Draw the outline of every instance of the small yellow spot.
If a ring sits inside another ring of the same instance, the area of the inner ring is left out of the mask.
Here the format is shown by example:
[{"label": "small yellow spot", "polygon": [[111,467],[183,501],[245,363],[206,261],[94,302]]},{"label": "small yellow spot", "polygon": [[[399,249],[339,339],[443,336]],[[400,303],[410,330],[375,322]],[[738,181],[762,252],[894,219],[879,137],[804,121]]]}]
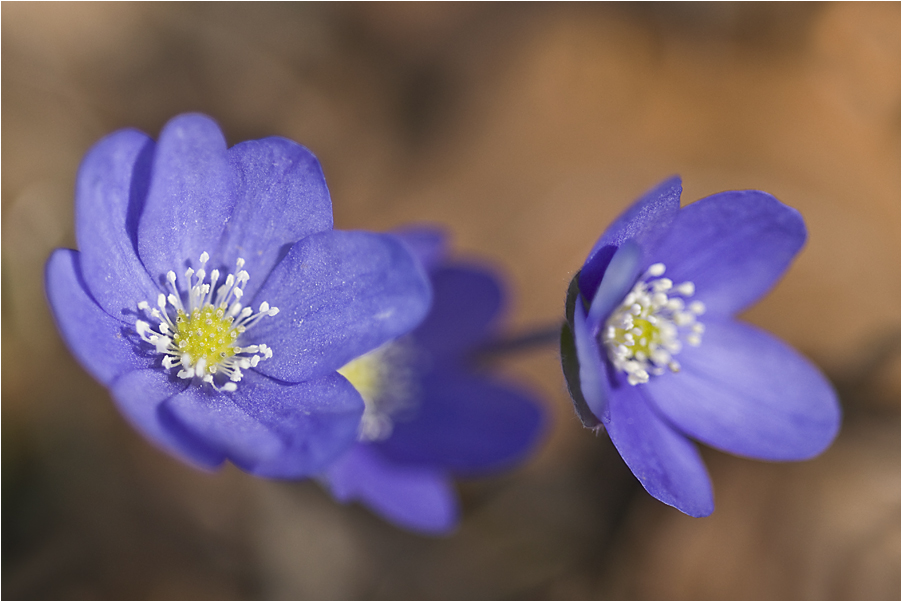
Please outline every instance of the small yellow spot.
[{"label": "small yellow spot", "polygon": [[376,350],[354,359],[338,370],[357,390],[367,403],[372,403],[379,398],[384,386],[384,368],[382,364],[381,354]]}]

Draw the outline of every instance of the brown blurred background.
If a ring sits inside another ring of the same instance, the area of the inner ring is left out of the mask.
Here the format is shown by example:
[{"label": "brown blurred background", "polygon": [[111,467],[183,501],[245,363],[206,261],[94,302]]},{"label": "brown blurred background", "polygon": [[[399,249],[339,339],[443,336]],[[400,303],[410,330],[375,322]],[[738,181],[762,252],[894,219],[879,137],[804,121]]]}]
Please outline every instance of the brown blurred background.
[{"label": "brown blurred background", "polygon": [[[2,476],[3,598],[900,598],[900,4],[875,4],[226,4],[2,3]],[[464,522],[452,538],[423,538],[394,529],[358,506],[338,506],[314,483],[274,483],[250,477],[230,467],[212,475],[193,471],[155,450],[124,423],[101,388],[74,363],[52,325],[41,288],[43,264],[53,247],[74,246],[72,190],[80,158],[98,138],[120,127],[136,126],[156,137],[168,117],[193,109],[217,118],[230,143],[279,133],[311,148],[323,163],[339,228],[387,229],[415,220],[447,223],[462,254],[485,257],[510,274],[511,332],[560,319],[566,285],[605,226],[640,193],[674,172],[684,178],[684,203],[724,189],[762,188],[803,212],[811,239],[783,282],[745,317],[779,335],[813,358],[836,384],[847,416],[836,444],[817,460],[798,464],[755,463],[703,449],[715,486],[717,510],[707,519],[692,519],[654,501],[638,487],[607,440],[582,430],[570,408],[554,348],[524,353],[498,364],[508,378],[524,381],[544,396],[556,424],[538,455],[516,472],[462,484]]]}]

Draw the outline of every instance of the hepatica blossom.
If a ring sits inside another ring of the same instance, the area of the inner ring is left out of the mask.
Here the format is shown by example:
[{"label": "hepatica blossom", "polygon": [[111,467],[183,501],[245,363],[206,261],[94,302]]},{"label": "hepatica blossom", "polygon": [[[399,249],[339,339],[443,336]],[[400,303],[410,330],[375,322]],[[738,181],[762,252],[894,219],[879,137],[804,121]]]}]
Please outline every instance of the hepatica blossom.
[{"label": "hepatica blossom", "polygon": [[134,426],[157,445],[193,465],[212,468],[227,459],[243,469],[261,476],[291,478],[314,474],[354,443],[364,404],[359,394],[337,371],[350,360],[411,330],[425,315],[432,297],[425,272],[401,240],[388,235],[332,230],[331,202],[319,163],[309,151],[288,139],[273,138],[244,142],[229,149],[215,122],[197,114],[178,116],[164,127],[158,142],[131,128],[113,133],[92,147],[81,165],[76,186],[76,233],[79,250],[57,249],[48,260],[45,287],[58,327],[74,355],[95,378],[108,387],[119,409]]},{"label": "hepatica blossom", "polygon": [[569,288],[566,321],[562,335],[562,362],[577,412],[586,427],[605,430],[630,469],[652,496],[692,516],[706,516],[714,510],[710,479],[691,438],[735,455],[768,460],[799,460],[813,457],[825,449],[837,434],[841,417],[835,393],[823,375],[810,362],[778,339],[733,317],[772,288],[806,240],[806,229],[800,214],[762,191],[721,192],[680,209],[681,180],[673,177],[642,197],[603,233]]},{"label": "hepatica blossom", "polygon": [[476,373],[469,364],[469,354],[491,337],[499,323],[502,297],[497,278],[482,267],[445,261],[441,236],[433,230],[410,230],[402,235],[428,268],[434,289],[433,307],[424,322],[412,332],[350,362],[341,371],[360,391],[367,405],[359,429],[359,443],[327,469],[323,476],[334,496],[341,501],[359,500],[388,521],[416,531],[438,534],[450,531],[458,521],[458,508],[452,480],[453,476],[472,476],[507,467],[524,457],[537,443],[545,422],[540,405],[527,393]]}]

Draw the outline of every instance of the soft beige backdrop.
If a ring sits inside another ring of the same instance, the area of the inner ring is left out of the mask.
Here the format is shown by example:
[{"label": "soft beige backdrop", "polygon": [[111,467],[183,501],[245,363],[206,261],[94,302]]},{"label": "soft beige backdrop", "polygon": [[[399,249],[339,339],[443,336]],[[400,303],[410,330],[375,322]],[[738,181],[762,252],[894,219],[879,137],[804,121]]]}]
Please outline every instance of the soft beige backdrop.
[{"label": "soft beige backdrop", "polygon": [[[3,579],[6,598],[511,598],[896,598],[900,595],[899,320],[900,294],[900,8],[898,3],[569,5],[421,4],[2,4]],[[229,468],[212,475],[193,471],[154,450],[121,420],[104,391],[77,366],[57,336],[43,299],[42,269],[52,247],[73,246],[72,191],[79,160],[94,141],[118,127],[136,126],[155,136],[169,117],[186,110],[204,111],[219,120],[230,143],[276,134],[297,140],[318,154],[329,184],[338,228],[388,229],[411,221],[439,221],[451,228],[460,254],[483,258],[509,273],[511,331],[560,320],[565,286],[606,224],[642,191],[674,172],[683,175],[685,203],[724,189],[762,188],[804,213],[810,242],[776,290],[745,316],[789,341],[820,364],[837,386],[847,414],[835,446],[816,461],[787,465],[750,462],[704,449],[715,486],[717,511],[708,519],[691,519],[654,501],[637,487],[606,439],[583,431],[570,410],[554,348],[525,353],[497,364],[507,377],[524,381],[544,396],[556,425],[538,454],[519,471],[462,485],[465,519],[456,536],[434,540],[397,531],[357,506],[339,507],[313,483],[266,483]]]}]

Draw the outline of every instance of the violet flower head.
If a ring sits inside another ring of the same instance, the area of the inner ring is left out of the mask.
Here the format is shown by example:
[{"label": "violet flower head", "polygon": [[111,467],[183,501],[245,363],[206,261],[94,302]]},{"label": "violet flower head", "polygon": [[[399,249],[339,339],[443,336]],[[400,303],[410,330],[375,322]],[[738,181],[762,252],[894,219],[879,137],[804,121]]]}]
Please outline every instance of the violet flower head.
[{"label": "violet flower head", "polygon": [[78,361],[105,386],[128,421],[159,447],[193,465],[212,469],[227,459],[248,472],[267,477],[294,478],[316,473],[353,443],[364,406],[359,394],[337,371],[347,361],[411,330],[424,317],[432,298],[426,274],[401,240],[385,234],[333,231],[330,199],[319,163],[305,147],[278,137],[244,142],[229,149],[217,124],[201,114],[174,117],[164,128],[157,142],[135,129],[118,130],[94,145],[81,164],[76,187],[76,234],[79,250],[57,249],[46,267],[46,290],[59,330]]},{"label": "violet flower head", "polygon": [[714,510],[713,495],[706,469],[691,438],[738,456],[776,461],[809,459],[823,451],[836,436],[842,416],[833,387],[813,364],[778,339],[733,317],[765,294],[782,275],[807,238],[801,214],[761,191],[734,191],[715,194],[680,209],[681,182],[672,177],[639,199],[602,234],[568,291],[567,320],[562,333],[562,363],[577,413],[586,427],[605,430],[629,468],[651,495],[691,516],[706,516]]},{"label": "violet flower head", "polygon": [[444,242],[440,232],[424,228],[412,229],[400,234],[426,265],[435,291],[433,305],[424,322],[415,331],[355,360],[341,370],[361,392],[367,405],[361,425],[359,443],[327,469],[322,477],[338,501],[358,500],[391,523],[419,532],[443,535],[457,525],[459,513],[452,477],[480,475],[512,466],[534,449],[544,431],[546,419],[541,406],[530,394],[477,373],[470,362],[472,353],[493,336],[501,318],[502,293],[495,275],[481,266],[445,261]]}]

